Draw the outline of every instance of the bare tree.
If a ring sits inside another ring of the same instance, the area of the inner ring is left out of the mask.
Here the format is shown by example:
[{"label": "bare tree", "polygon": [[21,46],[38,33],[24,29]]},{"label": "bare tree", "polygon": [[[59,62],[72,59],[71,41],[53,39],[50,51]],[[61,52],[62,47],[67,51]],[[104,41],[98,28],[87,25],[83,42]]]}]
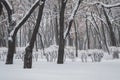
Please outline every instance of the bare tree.
[{"label": "bare tree", "polygon": [[59,19],[60,23],[59,22],[60,26],[60,36],[59,40],[60,38],[59,44],[58,57],[57,63],[59,64],[63,64],[64,62],[64,46],[65,42],[64,35],[64,14],[66,5],[68,0],[61,0],[61,4],[60,15],[60,21]]},{"label": "bare tree", "polygon": [[36,42],[36,38],[40,25],[40,24],[42,17],[44,7],[45,1],[46,0],[42,0],[38,3],[41,4],[39,6],[38,17],[37,18],[35,27],[33,31],[32,37],[29,44],[26,48],[25,50],[26,52],[24,58],[24,68],[32,68],[32,54],[34,46],[35,40]]},{"label": "bare tree", "polygon": [[25,23],[32,13],[36,8],[39,4],[39,1],[38,0],[34,3],[36,4],[33,4],[33,6],[31,8],[21,20],[15,27],[15,28],[11,30],[13,31],[10,31],[9,39],[8,44],[9,44],[8,48],[8,52],[6,62],[6,64],[13,64],[13,58],[15,50],[15,44],[16,40],[15,42],[16,36],[18,31],[24,23]]}]

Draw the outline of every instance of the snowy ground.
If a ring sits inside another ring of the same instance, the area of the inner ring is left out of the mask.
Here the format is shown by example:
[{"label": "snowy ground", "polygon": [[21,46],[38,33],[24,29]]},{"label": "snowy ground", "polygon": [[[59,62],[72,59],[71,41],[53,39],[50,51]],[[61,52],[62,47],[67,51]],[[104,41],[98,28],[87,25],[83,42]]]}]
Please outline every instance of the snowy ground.
[{"label": "snowy ground", "polygon": [[33,64],[33,68],[31,69],[23,69],[23,62],[20,60],[15,60],[13,65],[5,65],[5,62],[1,61],[0,62],[0,80],[120,80],[120,60],[115,60],[103,61],[99,63],[94,63],[90,62],[84,63],[76,61],[77,62],[68,61],[64,62],[66,63],[62,65],[60,64],[52,63],[44,61],[34,61]]}]

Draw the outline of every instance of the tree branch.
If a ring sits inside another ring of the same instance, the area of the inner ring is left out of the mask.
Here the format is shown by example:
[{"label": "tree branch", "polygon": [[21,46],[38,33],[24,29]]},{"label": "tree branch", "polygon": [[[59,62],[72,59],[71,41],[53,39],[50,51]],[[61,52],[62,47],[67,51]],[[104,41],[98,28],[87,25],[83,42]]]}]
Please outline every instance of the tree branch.
[{"label": "tree branch", "polygon": [[106,8],[111,8],[116,7],[120,7],[120,3],[112,4],[105,4],[102,2],[97,1],[92,3],[90,2],[84,2],[85,4],[90,5],[100,5]]},{"label": "tree branch", "polygon": [[69,25],[65,32],[64,36],[65,40],[68,35],[70,31],[73,21],[78,9],[80,4],[83,0],[79,0],[74,9],[69,19],[70,21],[69,20]]},{"label": "tree branch", "polygon": [[37,0],[32,6],[31,8],[20,21],[14,28],[10,34],[10,36],[15,36],[17,32],[21,27],[27,20],[33,12],[39,5],[39,0]]}]

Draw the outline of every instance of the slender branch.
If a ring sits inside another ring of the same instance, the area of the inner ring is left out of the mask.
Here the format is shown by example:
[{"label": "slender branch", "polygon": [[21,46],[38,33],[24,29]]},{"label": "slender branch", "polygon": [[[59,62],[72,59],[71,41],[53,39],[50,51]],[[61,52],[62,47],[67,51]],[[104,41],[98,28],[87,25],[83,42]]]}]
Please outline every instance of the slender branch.
[{"label": "slender branch", "polygon": [[80,5],[80,3],[84,0],[79,0],[74,9],[69,19],[70,19],[68,29],[67,29],[65,34],[64,36],[65,40],[68,35],[70,31],[74,18]]},{"label": "slender branch", "polygon": [[84,2],[85,4],[90,5],[100,5],[106,8],[111,8],[116,7],[120,7],[120,3],[112,4],[105,4],[102,2],[97,1],[92,3],[90,2]]}]

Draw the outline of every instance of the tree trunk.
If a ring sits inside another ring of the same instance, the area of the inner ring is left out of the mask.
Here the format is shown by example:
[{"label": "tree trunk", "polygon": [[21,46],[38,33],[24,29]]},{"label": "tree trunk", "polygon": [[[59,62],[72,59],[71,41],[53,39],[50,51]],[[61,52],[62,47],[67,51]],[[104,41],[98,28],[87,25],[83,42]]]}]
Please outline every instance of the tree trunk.
[{"label": "tree trunk", "polygon": [[[8,54],[7,55],[6,64],[13,64],[13,57],[15,50],[15,43],[14,40],[15,42],[15,38],[13,36],[12,38],[14,39],[10,40],[11,39],[10,34],[10,33],[16,24],[12,19],[12,10],[9,4],[7,4],[9,3],[5,1],[7,0],[2,0],[2,2],[6,9],[8,14],[8,19],[9,25],[8,32],[9,36],[8,45]],[[13,44],[13,45],[12,46],[12,44]]]},{"label": "tree trunk", "polygon": [[13,37],[12,40],[8,40],[8,52],[6,62],[6,64],[13,64],[13,58],[15,51],[15,37]]},{"label": "tree trunk", "polygon": [[57,63],[59,64],[63,64],[64,62],[64,41],[65,43],[64,34],[64,13],[67,1],[67,0],[66,1],[62,0],[61,0],[61,4],[60,17],[60,36],[59,40],[60,38],[59,44],[58,57]]},{"label": "tree trunk", "polygon": [[78,40],[77,31],[77,27],[74,19],[74,23],[75,33],[75,41],[76,53],[76,57],[78,57]]},{"label": "tree trunk", "polygon": [[[39,8],[38,17],[37,18],[35,27],[33,31],[32,37],[30,41],[29,46],[26,47],[26,52],[24,58],[24,68],[32,68],[32,54],[34,46],[35,40],[36,42],[36,37],[39,29],[41,20],[42,18],[43,10],[45,2],[45,0],[41,0],[44,2],[40,5],[39,4]],[[40,3],[40,2],[39,1],[39,3]]]}]

